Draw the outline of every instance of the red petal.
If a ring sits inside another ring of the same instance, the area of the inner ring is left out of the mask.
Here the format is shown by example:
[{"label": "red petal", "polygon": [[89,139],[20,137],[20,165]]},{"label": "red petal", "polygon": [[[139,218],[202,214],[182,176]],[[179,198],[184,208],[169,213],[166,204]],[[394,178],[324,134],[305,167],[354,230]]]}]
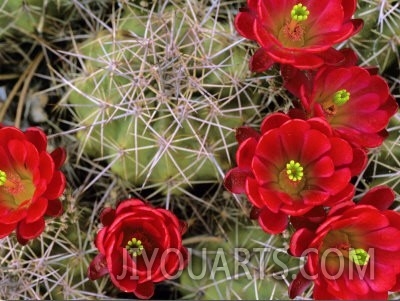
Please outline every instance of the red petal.
[{"label": "red petal", "polygon": [[[324,207],[325,206],[319,206],[315,207],[305,214],[301,216],[292,216],[290,217],[290,221],[293,227],[297,230],[303,228],[307,228],[311,230],[316,230],[319,225],[326,219],[326,213]],[[352,204],[354,204],[353,201]]]},{"label": "red petal", "polygon": [[21,206],[16,209],[9,212],[8,210],[6,214],[3,213],[1,217],[1,222],[5,224],[14,224],[20,221],[25,218],[27,214],[27,209],[23,207],[25,206]]},{"label": "red petal", "polygon": [[56,171],[53,176],[50,183],[48,183],[47,188],[44,194],[42,195],[49,199],[56,199],[61,196],[65,189],[66,181],[64,174],[60,171]]},{"label": "red petal", "polygon": [[324,60],[318,56],[314,54],[310,53],[302,53],[301,55],[297,55],[294,59],[293,66],[294,66],[299,69],[315,69],[320,67],[324,64]]},{"label": "red petal", "polygon": [[257,182],[254,178],[250,177],[248,177],[246,183],[246,188],[245,186],[247,196],[250,202],[255,206],[259,208],[261,208],[265,207],[265,205],[261,196],[259,192],[259,186]]},{"label": "red petal", "polygon": [[27,217],[25,218],[25,222],[28,223],[32,223],[43,217],[47,209],[48,205],[48,201],[46,198],[40,197],[36,200],[36,201],[32,203],[30,207],[28,208]]},{"label": "red petal", "polygon": [[315,237],[315,232],[310,230],[306,228],[302,228],[302,229],[296,231],[292,236],[290,240],[290,246],[289,251],[292,256],[301,257],[305,255],[304,253],[310,245],[312,241]]},{"label": "red petal", "polygon": [[[257,146],[255,154],[257,157],[261,157],[263,160],[268,162],[272,165],[279,168],[286,163],[287,159],[281,142],[280,133],[279,129],[272,129],[261,137]],[[270,172],[275,172],[274,170]]]},{"label": "red petal", "polygon": [[257,142],[254,138],[250,138],[241,143],[237,151],[236,156],[236,160],[239,167],[243,169],[250,169],[251,167],[257,144]]},{"label": "red petal", "polygon": [[121,213],[128,212],[133,212],[135,209],[135,207],[141,207],[146,206],[144,207],[149,207],[149,205],[145,204],[142,200],[138,199],[129,199],[119,203],[116,210],[116,215],[123,214]]},{"label": "red petal", "polygon": [[53,160],[55,165],[55,169],[60,169],[65,161],[66,159],[66,153],[65,149],[58,147],[60,148],[56,148],[50,155],[51,156]]},{"label": "red petal", "polygon": [[47,216],[56,217],[60,216],[63,212],[63,206],[60,200],[58,199],[52,199],[54,200],[49,200],[48,203],[47,209],[45,215]]},{"label": "red petal", "polygon": [[304,272],[303,268],[296,276],[296,277],[291,283],[289,287],[289,298],[293,299],[297,296],[301,295],[310,285],[311,284],[311,280],[305,278],[303,274],[303,270]]},{"label": "red petal", "polygon": [[349,167],[351,171],[352,176],[356,176],[360,174],[365,168],[367,164],[367,154],[365,150],[360,148],[353,148],[353,160],[350,166]]},{"label": "red petal", "polygon": [[17,226],[17,223],[13,223],[15,224],[0,224],[0,239],[5,237],[9,235]]},{"label": "red petal", "polygon": [[387,186],[381,185],[372,188],[364,195],[358,203],[360,205],[369,205],[373,206],[381,211],[389,209],[389,208],[393,203],[395,198],[395,194],[393,190],[389,187]]},{"label": "red petal", "polygon": [[234,24],[236,29],[240,35],[248,39],[253,40],[255,41],[256,39],[253,28],[254,28],[255,17],[254,13],[253,13],[248,10],[248,11],[239,12],[236,16],[234,20]]},{"label": "red petal", "polygon": [[40,152],[45,152],[47,147],[47,138],[44,132],[40,129],[31,127],[32,128],[28,128],[25,132],[25,135],[28,141],[35,145],[36,149]]},{"label": "red petal", "polygon": [[[307,29],[306,39],[308,40],[311,33],[313,36],[319,35],[323,36],[330,32],[338,31],[341,27],[343,23],[344,12],[341,3],[343,1],[322,0],[317,1],[309,1],[306,7],[310,10],[310,14],[305,22]],[[332,41],[327,40],[326,43],[330,43]]]},{"label": "red petal", "polygon": [[243,126],[236,129],[236,131],[235,136],[238,143],[240,144],[249,138],[253,138],[257,141],[260,137],[260,133],[255,130],[252,128],[247,126]]},{"label": "red petal", "polygon": [[[39,161],[40,177],[46,180],[48,184],[51,180],[53,176],[54,172],[54,163],[51,157],[48,153],[42,151],[39,155]],[[56,198],[60,195],[58,195],[52,198]]]},{"label": "red petal", "polygon": [[300,153],[302,149],[304,143],[304,139],[305,133],[310,127],[306,121],[295,119],[296,120],[291,120],[287,122],[280,127],[280,131],[281,135],[280,136],[282,144],[288,159],[290,160],[299,161],[300,159]]},{"label": "red petal", "polygon": [[184,221],[180,220],[178,220],[179,224],[179,231],[181,235],[185,234],[187,232],[188,228],[188,223]]},{"label": "red petal", "polygon": [[398,238],[400,237],[400,230],[393,227],[387,227],[370,233],[369,233],[364,236],[364,242],[369,246],[391,251],[400,251],[400,246],[398,242]]},{"label": "red petal", "polygon": [[274,165],[267,161],[263,160],[262,161],[259,157],[255,157],[253,161],[252,167],[253,173],[259,184],[260,185],[264,185],[272,182],[277,183],[279,182],[278,177],[280,170]]},{"label": "red petal", "polygon": [[344,54],[340,51],[336,50],[336,49],[331,47],[319,54],[319,58],[320,57],[324,60],[325,64],[327,64],[331,66],[343,66],[344,63],[345,65],[346,59],[346,58]]},{"label": "red petal", "polygon": [[26,144],[30,145],[24,141],[16,140],[12,140],[7,143],[7,147],[11,156],[16,163],[21,164],[25,163],[25,160],[27,155]]},{"label": "red petal", "polygon": [[88,278],[93,281],[98,279],[105,275],[109,273],[107,266],[106,257],[102,254],[101,253],[97,255],[96,256],[91,262],[88,269]]},{"label": "red petal", "polygon": [[334,171],[334,165],[331,158],[327,156],[321,157],[318,161],[307,167],[307,177],[310,178],[325,177],[329,177],[333,175]]},{"label": "red petal", "polygon": [[268,115],[267,115],[262,122],[261,127],[261,133],[263,134],[272,129],[277,128],[278,128],[287,121],[291,119],[288,115],[281,113],[273,113]]},{"label": "red petal", "polygon": [[109,271],[110,277],[115,286],[121,290],[125,292],[135,292],[138,282],[137,278],[139,277],[136,270],[134,265],[134,261],[130,259],[130,254],[127,253],[126,249],[122,248],[120,253],[115,252],[106,257],[107,264]]},{"label": "red petal", "polygon": [[254,220],[258,219],[259,215],[261,211],[261,209],[254,206],[251,209],[249,216],[250,219]]},{"label": "red petal", "polygon": [[224,179],[224,184],[225,188],[231,192],[236,194],[240,194],[245,193],[245,186],[247,177],[249,177],[253,176],[251,171],[249,170],[245,170],[238,167],[237,167],[230,170],[229,170]]},{"label": "red petal", "polygon": [[153,296],[154,292],[154,286],[153,282],[147,281],[149,282],[146,282],[138,284],[134,293],[138,298],[143,299],[149,299]]},{"label": "red petal", "polygon": [[344,169],[336,170],[332,176],[333,177],[325,178],[318,178],[312,179],[314,184],[333,195],[337,194],[338,193],[348,185],[351,179],[351,174],[349,169],[345,168]]},{"label": "red petal", "polygon": [[36,221],[32,223],[26,223],[24,220],[19,223],[18,222],[17,231],[17,237],[18,241],[22,244],[25,244],[27,240],[33,239],[39,236],[43,231],[45,227],[45,223],[44,218],[41,218]]},{"label": "red petal", "polygon": [[274,213],[279,213],[279,211],[283,203],[275,191],[265,189],[261,187],[259,190],[260,195],[263,201],[263,202],[268,209]]},{"label": "red petal", "polygon": [[114,220],[116,215],[116,211],[114,209],[110,208],[106,208],[101,211],[100,219],[101,223],[105,226],[110,226]]},{"label": "red petal", "polygon": [[285,214],[280,212],[278,213],[274,213],[268,209],[263,207],[258,218],[258,221],[262,229],[267,232],[273,234],[278,234],[283,232],[286,228],[288,224],[288,216]]},{"label": "red petal", "polygon": [[6,146],[8,143],[8,141],[13,139],[20,140],[25,140],[26,138],[23,132],[15,127],[8,126],[0,129],[0,145]]},{"label": "red petal", "polygon": [[328,151],[331,147],[329,139],[323,134],[319,131],[310,129],[312,130],[307,131],[303,133],[303,137],[304,143],[301,152],[301,158],[300,160],[304,167],[311,162],[319,158]]},{"label": "red petal", "polygon": [[250,60],[249,64],[250,66],[250,70],[253,72],[263,72],[271,68],[271,67],[275,62],[268,54],[266,50],[263,48],[259,48],[253,55]]},{"label": "red petal", "polygon": [[335,166],[339,166],[351,164],[353,160],[353,150],[351,146],[350,146],[348,142],[340,138],[335,137],[331,137],[333,138],[330,138],[331,142],[331,149],[328,155],[333,158],[332,159]]},{"label": "red petal", "polygon": [[303,200],[304,204],[310,206],[310,205],[314,206],[321,205],[326,201],[328,200],[330,196],[329,193],[323,191],[315,190],[304,190],[306,191],[302,191],[300,194]]}]

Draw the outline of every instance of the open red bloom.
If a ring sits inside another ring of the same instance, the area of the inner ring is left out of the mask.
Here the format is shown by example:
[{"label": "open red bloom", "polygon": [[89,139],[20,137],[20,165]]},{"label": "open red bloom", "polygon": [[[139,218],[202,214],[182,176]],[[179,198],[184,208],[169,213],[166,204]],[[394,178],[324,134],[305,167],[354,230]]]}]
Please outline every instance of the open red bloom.
[{"label": "open red bloom", "polygon": [[186,229],[186,224],[180,221],[170,211],[159,208],[154,208],[137,199],[129,199],[119,204],[116,210],[108,208],[103,211],[100,218],[104,226],[97,235],[95,243],[100,253],[94,258],[89,267],[88,275],[91,280],[97,279],[109,273],[113,283],[122,291],[135,293],[138,298],[149,299],[154,293],[154,283],[173,278],[178,270],[182,270],[187,264],[188,255],[186,248],[182,246],[182,235]]},{"label": "open red bloom", "polygon": [[394,200],[394,193],[389,187],[379,186],[367,193],[357,205],[352,202],[343,203],[331,208],[326,220],[315,230],[303,228],[295,232],[291,239],[290,246],[291,254],[297,256],[307,256],[307,261],[304,268],[297,276],[289,288],[289,296],[293,298],[303,292],[313,280],[314,284],[314,298],[320,300],[346,299],[357,300],[365,299],[374,300],[388,299],[388,291],[400,291],[400,240],[400,213],[387,209]]},{"label": "open red bloom", "polygon": [[394,98],[390,93],[386,81],[381,77],[377,75],[371,75],[369,70],[355,66],[335,68],[321,68],[312,78],[310,84],[304,83],[300,89],[300,96],[307,115],[311,117],[317,116],[326,118],[337,134],[354,144],[363,147],[376,147],[380,145],[387,136],[386,128],[390,118],[398,111],[398,106]]},{"label": "open red bloom", "polygon": [[354,148],[346,141],[333,135],[331,127],[322,118],[315,118],[307,120],[297,119],[292,119],[287,115],[280,113],[274,113],[265,118],[261,127],[261,134],[249,128],[238,128],[237,137],[240,144],[236,156],[238,167],[234,168],[228,172],[225,178],[225,187],[233,193],[246,193],[251,203],[259,209],[258,220],[264,230],[271,233],[280,233],[286,228],[288,221],[288,215],[295,216],[303,215],[315,207],[320,205],[329,206],[353,197],[354,188],[350,181],[352,176],[357,175],[366,165],[366,155],[364,151],[358,148]]},{"label": "open red bloom", "polygon": [[60,169],[65,159],[65,151],[59,147],[51,153],[47,153],[47,138],[43,131],[37,128],[29,128],[24,132],[14,127],[0,127],[0,134],[0,238],[5,237],[16,229],[17,239],[22,244],[26,244],[28,240],[38,237],[44,229],[45,225],[44,216],[59,216],[62,212],[62,205],[59,199],[65,188],[65,178]]},{"label": "open red bloom", "polygon": [[351,18],[356,8],[356,0],[275,0],[247,0],[247,7],[241,10],[235,19],[235,25],[237,30],[241,35],[258,43],[261,47],[253,56],[250,64],[252,71],[260,72],[266,70],[275,62],[292,65],[301,69],[310,69],[317,68],[325,64],[336,64],[344,59],[341,53],[335,50],[332,46],[347,39],[358,32],[362,27],[362,20]]}]

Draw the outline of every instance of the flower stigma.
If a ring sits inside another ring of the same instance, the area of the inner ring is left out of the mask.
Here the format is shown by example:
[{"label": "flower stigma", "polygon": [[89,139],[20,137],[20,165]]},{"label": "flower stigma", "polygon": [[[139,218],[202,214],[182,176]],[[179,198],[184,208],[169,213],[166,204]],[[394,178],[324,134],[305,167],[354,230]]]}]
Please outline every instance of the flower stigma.
[{"label": "flower stigma", "polygon": [[0,186],[6,185],[5,184],[7,181],[7,175],[4,171],[0,170]]},{"label": "flower stigma", "polygon": [[351,249],[349,252],[349,259],[357,265],[363,266],[366,265],[369,261],[370,256],[364,249],[358,248],[360,249]]},{"label": "flower stigma", "polygon": [[296,48],[304,46],[305,41],[304,40],[305,31],[301,23],[302,22],[308,19],[310,13],[306,6],[301,3],[294,5],[290,13],[291,17],[281,29],[279,32],[278,40],[279,39],[285,47],[294,47]]},{"label": "flower stigma", "polygon": [[294,182],[301,181],[304,174],[303,172],[303,168],[299,162],[294,162],[296,161],[292,160],[290,162],[286,164],[286,173],[289,179]]},{"label": "flower stigma", "polygon": [[134,257],[141,255],[144,248],[144,247],[142,244],[141,240],[137,240],[134,236],[127,244],[125,247],[125,248],[128,252],[130,254]]},{"label": "flower stigma", "polygon": [[4,170],[0,170],[0,187],[1,187],[6,191],[12,194],[17,194],[23,190],[23,186],[19,177],[16,175],[12,173],[7,174]]},{"label": "flower stigma", "polygon": [[339,106],[340,106],[346,103],[350,98],[350,93],[345,89],[343,89],[336,92],[333,97],[333,103]]},{"label": "flower stigma", "polygon": [[292,20],[299,22],[307,20],[308,16],[310,13],[306,6],[302,6],[304,5],[301,3],[294,5],[291,11],[291,14]]}]

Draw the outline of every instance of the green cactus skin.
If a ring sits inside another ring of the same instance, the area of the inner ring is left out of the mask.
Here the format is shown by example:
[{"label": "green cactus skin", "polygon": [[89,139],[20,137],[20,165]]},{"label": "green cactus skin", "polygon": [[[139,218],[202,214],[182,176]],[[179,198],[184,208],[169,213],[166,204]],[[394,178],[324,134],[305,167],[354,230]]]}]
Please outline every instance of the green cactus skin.
[{"label": "green cactus skin", "polygon": [[284,247],[284,239],[280,236],[272,236],[264,232],[257,226],[247,226],[238,224],[222,236],[196,245],[195,250],[191,249],[191,260],[188,267],[180,277],[180,289],[184,299],[215,300],[256,300],[287,299],[288,288],[282,278],[288,279],[289,283],[296,273],[300,264],[297,259],[288,255]]},{"label": "green cactus skin", "polygon": [[112,172],[135,185],[152,186],[164,193],[180,195],[182,189],[200,182],[214,181],[221,178],[222,171],[230,167],[235,138],[233,129],[244,124],[246,120],[258,115],[258,108],[262,99],[262,93],[256,93],[254,78],[250,80],[247,62],[249,56],[244,48],[236,45],[231,24],[218,22],[212,14],[200,24],[188,9],[179,9],[171,5],[158,12],[142,10],[131,6],[124,8],[113,32],[102,30],[90,39],[80,44],[78,56],[84,61],[83,72],[71,81],[74,85],[68,95],[68,103],[72,106],[79,125],[86,128],[76,135],[85,144],[83,151],[93,157],[102,157],[106,160]]},{"label": "green cactus skin", "polygon": [[354,48],[358,53],[360,57],[360,64],[369,66],[374,65],[380,67],[380,72],[384,72],[388,68],[397,60],[397,67],[394,68],[399,70],[400,62],[399,52],[400,46],[400,16],[398,6],[396,10],[397,1],[393,0],[385,1],[370,1],[360,2],[360,7],[356,12],[356,17],[364,20],[364,28],[350,40]]},{"label": "green cactus skin", "polygon": [[389,135],[385,140],[382,145],[373,152],[372,153],[372,160],[366,172],[366,175],[371,181],[370,187],[374,187],[378,185],[388,185],[398,194],[400,194],[400,141],[399,137],[400,125],[400,113],[398,112],[391,120],[388,126]]}]

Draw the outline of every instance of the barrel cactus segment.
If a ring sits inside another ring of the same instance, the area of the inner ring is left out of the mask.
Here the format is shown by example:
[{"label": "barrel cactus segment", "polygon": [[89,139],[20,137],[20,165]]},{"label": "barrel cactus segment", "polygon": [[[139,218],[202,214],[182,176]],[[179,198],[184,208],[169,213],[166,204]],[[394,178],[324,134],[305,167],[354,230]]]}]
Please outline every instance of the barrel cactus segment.
[{"label": "barrel cactus segment", "polygon": [[359,56],[361,65],[369,66],[374,65],[380,67],[380,72],[384,71],[394,64],[394,70],[399,69],[400,63],[399,51],[400,43],[400,22],[399,3],[395,0],[387,0],[383,1],[359,1],[360,8],[356,11],[356,17],[364,19],[364,28],[355,36],[350,39],[350,43]]},{"label": "barrel cactus segment", "polygon": [[261,300],[288,299],[288,290],[284,280],[290,281],[300,266],[299,260],[287,254],[285,246],[287,242],[283,236],[269,235],[256,226],[238,223],[219,236],[204,238],[204,241],[190,248],[190,260],[189,265],[179,279],[180,283],[179,287],[184,299],[207,300]]},{"label": "barrel cactus segment", "polygon": [[71,71],[67,80],[69,91],[66,96],[67,105],[76,117],[77,138],[83,143],[81,151],[90,156],[105,159],[113,173],[137,186],[154,187],[163,193],[180,194],[184,188],[191,187],[197,183],[217,181],[232,163],[232,148],[235,142],[233,129],[251,120],[259,119],[260,109],[269,86],[259,87],[260,77],[252,77],[247,64],[250,55],[244,45],[240,45],[231,20],[227,16],[231,11],[221,6],[219,10],[200,2],[178,7],[173,0],[164,5],[147,7],[124,3],[115,13],[115,21],[112,28],[103,28],[76,46],[75,52],[70,57],[82,67]]}]

